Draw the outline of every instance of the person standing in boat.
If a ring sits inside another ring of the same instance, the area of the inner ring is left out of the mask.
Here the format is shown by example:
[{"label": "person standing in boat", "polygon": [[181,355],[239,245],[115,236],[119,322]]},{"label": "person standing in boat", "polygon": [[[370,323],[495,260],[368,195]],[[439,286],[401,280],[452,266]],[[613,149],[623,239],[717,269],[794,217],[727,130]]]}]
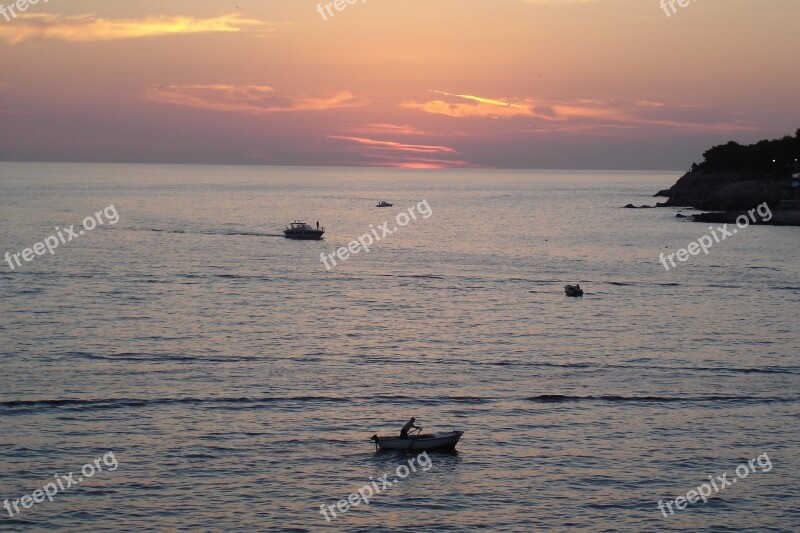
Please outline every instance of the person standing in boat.
[{"label": "person standing in boat", "polygon": [[319,230],[320,226],[320,224],[318,220],[316,223],[316,229]]},{"label": "person standing in boat", "polygon": [[416,419],[413,417],[402,427],[400,434],[400,438],[404,438],[404,439],[408,438],[408,433],[412,428],[417,429],[423,429],[420,427],[415,425],[414,423]]}]

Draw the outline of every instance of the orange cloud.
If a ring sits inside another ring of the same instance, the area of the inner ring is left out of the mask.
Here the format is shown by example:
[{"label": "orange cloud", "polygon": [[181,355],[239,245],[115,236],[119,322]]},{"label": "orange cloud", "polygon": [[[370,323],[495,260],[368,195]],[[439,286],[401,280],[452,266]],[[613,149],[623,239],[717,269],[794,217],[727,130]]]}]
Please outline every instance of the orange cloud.
[{"label": "orange cloud", "polygon": [[13,44],[29,40],[58,40],[72,42],[84,42],[144,38],[164,35],[227,32],[260,31],[258,32],[273,31],[273,27],[262,21],[243,18],[235,14],[209,18],[156,16],[133,19],[105,19],[92,14],[73,16],[66,16],[50,14],[28,14],[14,20],[14,24],[0,24],[0,37]]},{"label": "orange cloud", "polygon": [[466,161],[451,158],[459,153],[455,149],[445,146],[409,144],[393,141],[385,141],[362,137],[357,137],[329,135],[328,138],[347,141],[361,148],[358,152],[359,156],[372,161],[368,164],[375,166],[402,168],[432,169],[449,168],[472,168],[476,166]]},{"label": "orange cloud", "polygon": [[469,117],[494,118],[508,118],[522,116],[533,116],[530,111],[521,111],[515,108],[498,108],[490,105],[482,104],[473,105],[467,104],[454,104],[439,100],[422,103],[412,102],[403,102],[400,106],[410,109],[415,109],[423,111],[427,113],[436,114],[459,118]]},{"label": "orange cloud", "polygon": [[209,84],[207,85],[161,85],[153,86],[146,90],[145,95],[148,99],[163,103],[219,111],[242,113],[256,115],[272,113],[302,111],[318,111],[331,109],[366,105],[365,101],[356,100],[350,92],[342,91],[327,97],[301,97],[276,94],[272,87],[259,85],[239,85]]},{"label": "orange cloud", "polygon": [[407,144],[390,141],[383,141],[366,138],[328,135],[328,138],[345,140],[372,147],[381,149],[420,153],[457,153],[454,149],[442,146],[420,145]]},{"label": "orange cloud", "polygon": [[353,127],[350,131],[377,132],[389,132],[404,135],[418,135],[423,136],[434,135],[434,133],[420,129],[410,125],[399,125],[387,123],[374,123],[361,126]]},{"label": "orange cloud", "polygon": [[344,126],[338,131],[362,137],[377,134],[379,135],[386,134],[405,136],[420,136],[457,137],[469,137],[475,135],[462,131],[440,128],[434,131],[408,124],[396,124],[384,122],[382,123],[355,124],[348,126]]},{"label": "orange cloud", "polygon": [[522,103],[513,103],[470,95],[455,94],[442,91],[431,90],[430,92],[462,99],[469,100],[476,103],[465,104],[461,103],[451,103],[440,100],[429,101],[424,103],[412,102],[402,102],[401,106],[410,109],[416,109],[429,113],[461,118],[466,117],[476,117],[509,118],[523,116],[534,116],[530,104]]},{"label": "orange cloud", "polygon": [[463,94],[457,94],[440,91],[429,91],[470,102],[466,103],[437,100],[422,102],[409,101],[400,103],[401,107],[422,111],[426,113],[457,118],[482,118],[509,119],[522,118],[535,119],[537,125],[544,123],[561,123],[576,127],[580,126],[617,128],[622,127],[657,126],[680,129],[714,131],[753,131],[758,128],[717,117],[712,120],[707,116],[700,117],[674,118],[689,109],[705,109],[697,106],[685,106],[671,107],[664,103],[641,100],[634,102],[609,101],[584,99],[569,102],[519,99],[514,103],[501,100]]},{"label": "orange cloud", "polygon": [[513,104],[508,102],[491,99],[470,95],[455,94],[441,91],[430,90],[429,92],[441,94],[447,96],[453,96],[478,102],[478,103],[487,104],[503,107],[510,107],[522,109],[527,109],[527,107],[523,105]]}]

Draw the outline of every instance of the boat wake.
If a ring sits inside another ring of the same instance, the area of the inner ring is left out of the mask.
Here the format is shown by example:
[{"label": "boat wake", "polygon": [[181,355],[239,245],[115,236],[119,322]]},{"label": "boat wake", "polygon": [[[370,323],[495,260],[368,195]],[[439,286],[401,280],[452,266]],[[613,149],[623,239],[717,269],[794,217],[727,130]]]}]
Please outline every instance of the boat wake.
[{"label": "boat wake", "polygon": [[[192,406],[209,409],[259,409],[284,405],[292,409],[298,404],[328,403],[383,404],[443,405],[464,404],[481,405],[507,401],[500,398],[482,397],[463,397],[445,396],[422,398],[418,396],[360,396],[343,398],[334,396],[269,396],[265,397],[228,397],[140,398],[50,399],[15,400],[0,402],[0,416],[11,416],[44,410],[87,411],[138,408],[155,408],[167,406]],[[544,394],[519,400],[545,404],[589,402],[620,404],[670,404],[674,403],[739,404],[800,403],[800,397],[773,397],[716,395],[691,397],[667,396],[577,395]]]},{"label": "boat wake", "polygon": [[715,396],[693,397],[638,396],[599,395],[579,396],[552,394],[547,394],[527,398],[527,400],[539,403],[563,403],[586,402],[633,403],[760,403],[790,403],[800,401],[800,398],[783,398],[748,396],[727,396],[721,395]]},{"label": "boat wake", "polygon": [[283,233],[269,233],[240,230],[191,230],[171,229],[149,228],[126,228],[130,231],[151,232],[173,234],[192,234],[209,235],[232,236],[274,237],[284,237]]},{"label": "boat wake", "polygon": [[403,403],[429,405],[457,403],[477,404],[491,402],[492,398],[464,397],[452,397],[421,398],[417,396],[358,396],[345,398],[333,396],[272,396],[268,397],[229,397],[207,398],[188,397],[182,398],[138,398],[62,399],[14,400],[0,402],[0,415],[16,414],[44,409],[58,409],[80,411],[133,408],[175,405],[192,405],[204,407],[243,408],[256,408],[281,404],[314,403],[359,403],[366,402],[389,403]]}]

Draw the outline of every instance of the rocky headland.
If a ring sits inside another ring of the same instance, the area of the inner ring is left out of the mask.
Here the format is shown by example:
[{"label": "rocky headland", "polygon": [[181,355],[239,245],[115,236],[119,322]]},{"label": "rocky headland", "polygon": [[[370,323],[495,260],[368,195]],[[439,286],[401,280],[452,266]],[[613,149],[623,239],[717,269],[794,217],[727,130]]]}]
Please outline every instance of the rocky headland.
[{"label": "rocky headland", "polygon": [[741,145],[732,141],[724,145],[717,146],[704,153],[704,162],[692,165],[691,170],[680,178],[671,188],[657,192],[655,197],[666,197],[667,201],[659,203],[655,207],[684,207],[713,212],[690,215],[691,219],[697,221],[731,223],[739,216],[765,202],[773,214],[770,220],[758,220],[759,224],[800,226],[800,128],[794,137],[788,136],[781,139],[761,141],[752,145]]}]

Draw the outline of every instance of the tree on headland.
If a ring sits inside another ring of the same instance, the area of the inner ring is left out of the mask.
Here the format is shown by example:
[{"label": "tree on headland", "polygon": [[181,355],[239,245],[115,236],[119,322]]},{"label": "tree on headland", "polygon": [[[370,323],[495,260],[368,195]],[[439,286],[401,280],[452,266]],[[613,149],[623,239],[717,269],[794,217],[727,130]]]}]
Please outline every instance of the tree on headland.
[{"label": "tree on headland", "polygon": [[722,172],[738,172],[742,177],[771,176],[778,178],[786,177],[787,173],[795,166],[795,161],[800,158],[800,127],[796,132],[794,138],[787,136],[781,139],[769,140],[763,140],[751,145],[742,145],[734,141],[711,148],[703,154],[705,160],[695,168],[705,173]]},{"label": "tree on headland", "polygon": [[[800,129],[799,127],[796,131],[795,136],[795,148],[796,154],[800,154]],[[797,155],[794,156],[797,158]]]}]

